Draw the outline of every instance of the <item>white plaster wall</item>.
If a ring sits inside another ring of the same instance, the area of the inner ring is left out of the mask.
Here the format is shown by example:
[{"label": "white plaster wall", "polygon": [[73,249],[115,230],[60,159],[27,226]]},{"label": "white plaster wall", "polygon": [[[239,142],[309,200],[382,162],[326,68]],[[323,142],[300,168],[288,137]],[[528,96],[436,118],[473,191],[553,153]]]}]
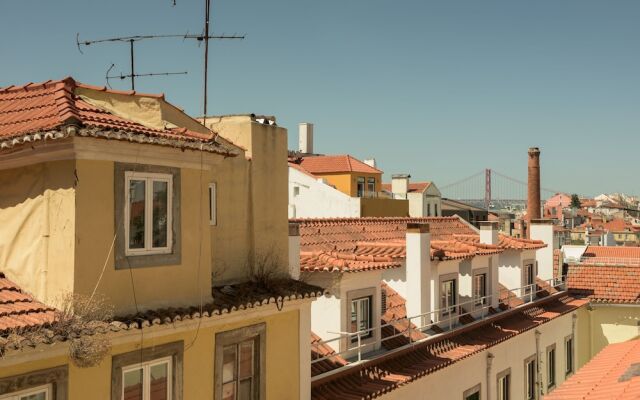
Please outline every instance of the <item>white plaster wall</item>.
[{"label": "white plaster wall", "polygon": [[[539,352],[540,360],[540,369],[542,373],[543,393],[547,394],[546,353],[547,346],[556,343],[556,387],[565,380],[564,372],[565,368],[564,338],[572,333],[572,313],[557,318],[532,330],[525,332],[497,345],[457,362],[438,371],[416,380],[380,397],[384,400],[397,400],[413,399],[418,400],[447,399],[458,400],[463,399],[463,392],[481,383],[481,400],[487,400],[487,384],[489,388],[489,399],[494,400],[496,396],[497,374],[511,367],[511,399],[524,399],[525,381],[524,360],[536,353],[535,329],[539,330],[542,334],[540,340]],[[494,355],[492,366],[487,381],[487,356],[488,352]],[[577,344],[577,331],[573,342]]]},{"label": "white plaster wall", "polygon": [[[360,217],[360,199],[351,197],[309,175],[305,174],[294,168],[289,167],[289,218],[334,217]],[[295,197],[294,192],[295,187],[299,187],[299,194]]]},{"label": "white plaster wall", "polygon": [[547,246],[547,247],[536,250],[535,257],[538,264],[537,270],[537,274],[540,279],[548,280],[553,278],[553,252],[554,246],[553,225],[549,224],[536,224],[534,223],[530,225],[530,239],[542,240]]},{"label": "white plaster wall", "polygon": [[399,268],[389,269],[384,271],[382,275],[382,280],[386,283],[393,289],[404,297],[407,292],[406,285],[406,265],[403,261],[403,266]]},{"label": "white plaster wall", "polygon": [[420,217],[427,216],[427,208],[425,200],[424,202],[423,193],[407,193],[407,197],[409,201],[409,215],[412,217]]},{"label": "white plaster wall", "polygon": [[[508,289],[514,289],[522,287],[522,255],[520,251],[514,250],[505,250],[503,253],[499,254],[499,275],[498,279],[500,283]],[[515,294],[520,295],[519,290]]]},{"label": "white plaster wall", "polygon": [[[341,313],[340,306],[341,303],[339,298],[333,295],[326,295],[316,299],[312,304],[311,309],[311,330],[324,340],[331,340],[339,337],[339,335],[328,332],[341,332],[341,324],[340,317]],[[332,347],[337,348],[337,341],[334,346],[332,343]]]}]

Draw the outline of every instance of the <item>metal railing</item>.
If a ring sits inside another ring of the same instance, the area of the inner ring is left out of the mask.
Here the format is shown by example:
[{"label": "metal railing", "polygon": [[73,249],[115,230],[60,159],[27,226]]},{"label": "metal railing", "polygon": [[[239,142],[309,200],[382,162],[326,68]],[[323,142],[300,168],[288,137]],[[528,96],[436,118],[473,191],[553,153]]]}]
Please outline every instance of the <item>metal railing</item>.
[{"label": "metal railing", "polygon": [[[563,292],[566,288],[564,276],[542,281],[550,286],[544,287],[536,283],[513,289],[501,289],[498,296],[498,305],[495,309],[492,304],[493,295],[478,297],[462,303],[441,308],[422,314],[393,320],[387,323],[354,332],[326,332],[338,337],[312,344],[312,348],[327,345],[337,350],[343,347],[347,349],[323,356],[313,358],[311,362],[312,365],[320,362],[340,358],[347,360],[355,360],[342,367],[331,370],[332,372],[363,361],[363,355],[367,355],[368,359],[374,359],[397,349],[412,346],[439,335],[425,335],[426,331],[436,327],[441,329],[448,328],[447,332],[461,326],[459,319],[465,316],[473,317],[475,321],[481,321],[486,319],[491,315],[496,315],[502,312],[499,305],[504,304],[506,310],[526,305],[536,299],[539,293],[546,292],[551,288]],[[401,337],[409,341],[405,344],[382,353],[370,354],[375,350],[382,348],[383,343]],[[395,334],[375,339],[375,332],[391,326]],[[471,303],[471,311],[465,311],[463,306]],[[507,297],[499,296],[503,291],[508,291]],[[407,326],[406,330],[397,329],[398,325]],[[363,343],[363,339],[370,335],[374,337]],[[420,337],[418,340],[412,337],[417,333]],[[483,302],[482,307],[475,304],[479,302]],[[312,378],[316,379],[324,374],[320,374]],[[416,319],[420,323],[415,324]],[[352,342],[353,337],[357,339]],[[521,303],[515,300],[520,299]],[[338,346],[333,346],[337,342]],[[356,344],[352,348],[351,344]],[[493,313],[489,310],[493,309]]]}]

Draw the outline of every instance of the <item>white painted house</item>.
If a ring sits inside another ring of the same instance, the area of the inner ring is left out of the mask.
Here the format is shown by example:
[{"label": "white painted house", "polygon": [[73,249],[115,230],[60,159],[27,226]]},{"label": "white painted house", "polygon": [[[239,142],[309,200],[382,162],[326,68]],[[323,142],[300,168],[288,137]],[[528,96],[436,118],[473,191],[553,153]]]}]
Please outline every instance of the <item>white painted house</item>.
[{"label": "white painted house", "polygon": [[392,176],[392,182],[389,184],[383,184],[383,190],[389,193],[392,198],[397,199],[405,199],[409,200],[409,213],[410,217],[419,217],[442,216],[442,195],[435,183],[427,181],[423,182],[410,182],[411,175],[405,174],[396,174]]}]

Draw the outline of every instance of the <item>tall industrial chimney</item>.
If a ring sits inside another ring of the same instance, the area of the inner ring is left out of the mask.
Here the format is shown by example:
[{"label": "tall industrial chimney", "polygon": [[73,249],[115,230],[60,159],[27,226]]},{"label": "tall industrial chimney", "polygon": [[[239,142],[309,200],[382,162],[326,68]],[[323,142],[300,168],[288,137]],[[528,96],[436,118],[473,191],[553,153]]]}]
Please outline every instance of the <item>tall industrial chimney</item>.
[{"label": "tall industrial chimney", "polygon": [[527,214],[527,220],[530,221],[541,218],[540,181],[540,163],[539,159],[540,155],[540,150],[536,146],[528,149],[528,191]]},{"label": "tall industrial chimney", "polygon": [[299,123],[299,152],[306,154],[313,154],[314,150],[313,149],[313,123]]}]

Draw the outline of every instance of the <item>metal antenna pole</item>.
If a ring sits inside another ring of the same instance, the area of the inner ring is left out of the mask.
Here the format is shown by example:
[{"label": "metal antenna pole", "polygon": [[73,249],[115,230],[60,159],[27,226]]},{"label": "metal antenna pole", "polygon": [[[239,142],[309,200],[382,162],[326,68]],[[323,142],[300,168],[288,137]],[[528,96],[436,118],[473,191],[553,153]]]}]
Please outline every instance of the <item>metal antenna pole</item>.
[{"label": "metal antenna pole", "polygon": [[134,40],[130,39],[130,51],[131,71],[131,89],[135,91],[135,81],[134,60]]},{"label": "metal antenna pole", "polygon": [[207,111],[207,100],[208,78],[208,56],[209,34],[210,10],[210,0],[205,0],[205,22],[204,45],[204,83],[203,106],[203,125],[206,125]]}]

